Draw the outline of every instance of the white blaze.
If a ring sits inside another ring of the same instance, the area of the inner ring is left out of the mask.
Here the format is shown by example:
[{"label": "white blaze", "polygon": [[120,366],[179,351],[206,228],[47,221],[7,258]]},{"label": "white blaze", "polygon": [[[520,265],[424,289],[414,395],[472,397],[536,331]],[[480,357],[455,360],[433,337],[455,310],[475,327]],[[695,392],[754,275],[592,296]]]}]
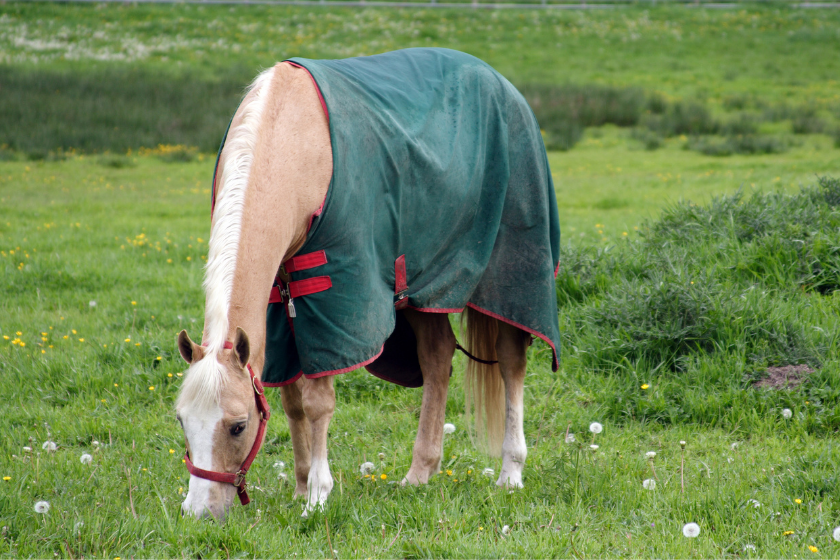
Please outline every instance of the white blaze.
[{"label": "white blaze", "polygon": [[[213,446],[216,429],[223,416],[223,411],[219,405],[201,410],[185,410],[181,412],[184,431],[190,450],[190,459],[197,468],[213,471]],[[197,477],[191,474],[189,482],[188,493],[183,505],[185,510],[197,516],[202,515],[209,503],[211,485],[220,483]]]}]

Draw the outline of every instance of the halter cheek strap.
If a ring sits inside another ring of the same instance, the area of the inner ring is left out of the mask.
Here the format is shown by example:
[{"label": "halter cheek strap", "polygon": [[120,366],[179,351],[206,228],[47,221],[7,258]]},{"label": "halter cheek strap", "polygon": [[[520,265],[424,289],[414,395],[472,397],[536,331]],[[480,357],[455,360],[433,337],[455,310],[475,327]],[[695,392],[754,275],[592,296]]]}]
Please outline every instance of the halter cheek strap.
[{"label": "halter cheek strap", "polygon": [[[197,477],[212,481],[231,484],[237,487],[238,496],[242,505],[247,505],[250,501],[246,488],[246,474],[262,445],[265,436],[267,424],[270,416],[270,408],[267,401],[264,388],[260,380],[254,373],[249,362],[247,368],[255,394],[256,407],[260,415],[260,421],[256,438],[250,452],[243,462],[238,471],[234,473],[224,473],[206,470],[196,467],[192,462],[189,456],[189,452],[185,453],[184,461],[190,474]],[[230,342],[225,342],[224,349],[232,349],[234,345]]]}]

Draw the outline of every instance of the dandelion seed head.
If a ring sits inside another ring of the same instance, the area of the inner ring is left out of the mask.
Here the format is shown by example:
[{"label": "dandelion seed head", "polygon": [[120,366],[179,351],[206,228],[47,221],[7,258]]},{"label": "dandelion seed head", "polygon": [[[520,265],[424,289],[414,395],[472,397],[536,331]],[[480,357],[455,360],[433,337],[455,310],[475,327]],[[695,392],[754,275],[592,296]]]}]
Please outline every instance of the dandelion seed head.
[{"label": "dandelion seed head", "polygon": [[32,448],[29,446],[24,446],[23,449],[24,452],[28,452],[27,453],[32,451]]},{"label": "dandelion seed head", "polygon": [[833,531],[832,536],[834,540],[840,542],[840,526],[836,527],[835,527]]},{"label": "dandelion seed head", "polygon": [[504,525],[502,529],[502,534],[506,535],[510,533],[510,526],[508,525]]},{"label": "dandelion seed head", "polygon": [[599,445],[595,444],[591,444],[590,447],[593,451],[599,449]]},{"label": "dandelion seed head", "polygon": [[647,490],[654,490],[656,486],[656,481],[653,479],[645,479],[642,484],[643,484],[643,488]]},{"label": "dandelion seed head", "polygon": [[785,407],[782,411],[782,415],[784,419],[789,419],[791,418],[793,413],[792,413],[791,409]]},{"label": "dandelion seed head", "polygon": [[653,460],[655,457],[657,452],[651,451],[645,453],[645,457],[649,460]]},{"label": "dandelion seed head", "polygon": [[94,440],[91,442],[93,446],[97,447],[100,446],[100,442],[96,440]]},{"label": "dandelion seed head", "polygon": [[287,481],[287,474],[284,472],[280,472],[278,475],[278,479],[284,481],[284,482]]},{"label": "dandelion seed head", "polygon": [[90,308],[94,308],[97,306],[97,302],[95,300],[91,300],[90,302],[89,300],[89,306]]},{"label": "dandelion seed head", "polygon": [[85,453],[80,456],[80,462],[83,464],[91,464],[92,462],[92,455]]},{"label": "dandelion seed head", "polygon": [[54,451],[58,448],[57,447],[56,443],[52,441],[45,441],[42,445],[42,449],[48,451]]},{"label": "dandelion seed head", "polygon": [[378,455],[378,457],[380,461],[384,461],[385,459],[385,454],[381,452]]},{"label": "dandelion seed head", "polygon": [[285,469],[286,464],[282,461],[278,461],[273,464],[273,466],[274,468],[281,471]]},{"label": "dandelion seed head", "polygon": [[700,526],[696,523],[688,523],[684,525],[682,531],[684,536],[688,538],[694,538],[700,535]]},{"label": "dandelion seed head", "polygon": [[602,432],[603,430],[603,425],[600,423],[596,422],[592,422],[589,427],[590,432],[594,434],[598,434]]},{"label": "dandelion seed head", "polygon": [[365,462],[360,465],[360,473],[364,475],[368,475],[372,474],[375,468],[375,465],[371,462]]},{"label": "dandelion seed head", "polygon": [[756,549],[755,545],[751,544],[746,544],[743,549],[746,552],[752,552],[756,551]]},{"label": "dandelion seed head", "polygon": [[494,469],[487,467],[489,468],[485,468],[482,473],[483,475],[489,477],[493,477],[495,473]]},{"label": "dandelion seed head", "polygon": [[37,501],[34,506],[34,511],[39,514],[45,514],[49,512],[50,506],[49,502],[45,501]]},{"label": "dandelion seed head", "polygon": [[570,433],[566,435],[565,440],[566,443],[572,443],[576,442],[576,439],[574,434]]},{"label": "dandelion seed head", "polygon": [[446,434],[450,434],[454,433],[456,429],[454,424],[450,423],[446,423],[443,427],[443,433]]}]

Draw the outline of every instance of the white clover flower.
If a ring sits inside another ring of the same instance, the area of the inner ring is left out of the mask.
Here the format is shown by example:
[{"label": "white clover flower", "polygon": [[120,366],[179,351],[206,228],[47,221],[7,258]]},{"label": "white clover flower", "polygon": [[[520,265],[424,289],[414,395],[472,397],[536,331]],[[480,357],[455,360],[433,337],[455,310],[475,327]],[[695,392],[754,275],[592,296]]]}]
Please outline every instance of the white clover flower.
[{"label": "white clover flower", "polygon": [[489,477],[493,477],[495,473],[494,469],[487,467],[489,468],[485,468],[482,473],[483,475]]},{"label": "white clover flower", "polygon": [[91,300],[89,303],[89,307],[91,308],[95,308],[97,306],[97,302],[95,300]]},{"label": "white clover flower", "polygon": [[360,473],[363,475],[368,475],[373,473],[375,469],[375,465],[371,462],[367,461],[369,462],[365,462],[360,465]]},{"label": "white clover flower", "polygon": [[592,422],[589,427],[589,431],[593,433],[594,434],[598,434],[602,432],[603,430],[603,425],[600,423],[596,422]]},{"label": "white clover flower", "polygon": [[784,408],[782,411],[782,415],[784,419],[789,419],[791,418],[793,414],[790,408]]},{"label": "white clover flower", "polygon": [[446,423],[443,427],[443,433],[446,434],[451,434],[455,432],[456,428],[454,424],[450,423]]},{"label": "white clover flower", "polygon": [[92,462],[92,455],[85,453],[86,454],[82,454],[80,458],[80,462],[83,464],[91,464]]},{"label": "white clover flower", "polygon": [[743,549],[746,552],[752,552],[756,551],[756,546],[752,544],[746,544]]},{"label": "white clover flower", "polygon": [[34,508],[35,512],[41,514],[45,514],[49,512],[50,506],[49,502],[45,501],[39,501],[35,503]]},{"label": "white clover flower", "polygon": [[833,535],[832,535],[835,541],[840,541],[840,525],[833,530]]},{"label": "white clover flower", "polygon": [[570,433],[565,436],[565,443],[575,443],[576,441],[576,439],[573,433]]},{"label": "white clover flower", "polygon": [[94,447],[97,447],[101,445],[99,441],[95,440],[94,440],[91,442]]},{"label": "white clover flower", "polygon": [[278,475],[278,479],[284,481],[284,482],[287,481],[287,474],[284,472],[280,472]]},{"label": "white clover flower", "polygon": [[651,451],[645,453],[645,457],[650,460],[653,460],[655,457],[657,452]]},{"label": "white clover flower", "polygon": [[23,449],[24,452],[27,453],[32,452],[32,448],[29,446],[24,446]]},{"label": "white clover flower", "polygon": [[42,449],[48,451],[54,451],[58,448],[57,447],[56,443],[52,441],[45,441],[42,445]]},{"label": "white clover flower", "polygon": [[593,451],[599,449],[599,445],[595,444],[591,444],[590,447]]},{"label": "white clover flower", "polygon": [[730,447],[731,450],[735,450],[739,445],[739,442],[735,442],[731,444]]},{"label": "white clover flower", "polygon": [[700,535],[700,528],[698,524],[694,523],[689,523],[683,526],[682,532],[684,536],[688,538],[694,538]]},{"label": "white clover flower", "polygon": [[749,499],[748,501],[747,499],[747,504],[751,505],[755,508],[757,509],[761,507],[761,503],[754,499]]},{"label": "white clover flower", "polygon": [[283,461],[278,461],[273,464],[273,468],[274,468],[281,471],[284,470],[286,465],[285,464]]},{"label": "white clover flower", "polygon": [[504,525],[502,529],[502,534],[506,535],[509,534],[510,530],[510,529],[509,525]]},{"label": "white clover flower", "polygon": [[645,479],[642,484],[643,484],[643,488],[647,490],[654,490],[656,486],[656,481],[653,479]]}]

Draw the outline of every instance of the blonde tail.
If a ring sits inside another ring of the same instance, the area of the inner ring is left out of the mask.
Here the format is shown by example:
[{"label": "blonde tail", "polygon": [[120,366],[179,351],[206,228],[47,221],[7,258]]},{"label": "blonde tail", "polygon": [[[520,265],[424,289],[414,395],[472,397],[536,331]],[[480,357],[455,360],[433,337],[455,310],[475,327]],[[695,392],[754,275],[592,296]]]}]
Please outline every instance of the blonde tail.
[{"label": "blonde tail", "polygon": [[[501,455],[505,426],[505,388],[498,364],[483,364],[468,358],[464,380],[466,424],[474,422],[475,434],[475,444],[478,449],[496,458]],[[466,324],[465,342],[467,350],[475,356],[487,361],[497,361],[496,344],[498,333],[497,320],[468,307],[462,317]]]}]

